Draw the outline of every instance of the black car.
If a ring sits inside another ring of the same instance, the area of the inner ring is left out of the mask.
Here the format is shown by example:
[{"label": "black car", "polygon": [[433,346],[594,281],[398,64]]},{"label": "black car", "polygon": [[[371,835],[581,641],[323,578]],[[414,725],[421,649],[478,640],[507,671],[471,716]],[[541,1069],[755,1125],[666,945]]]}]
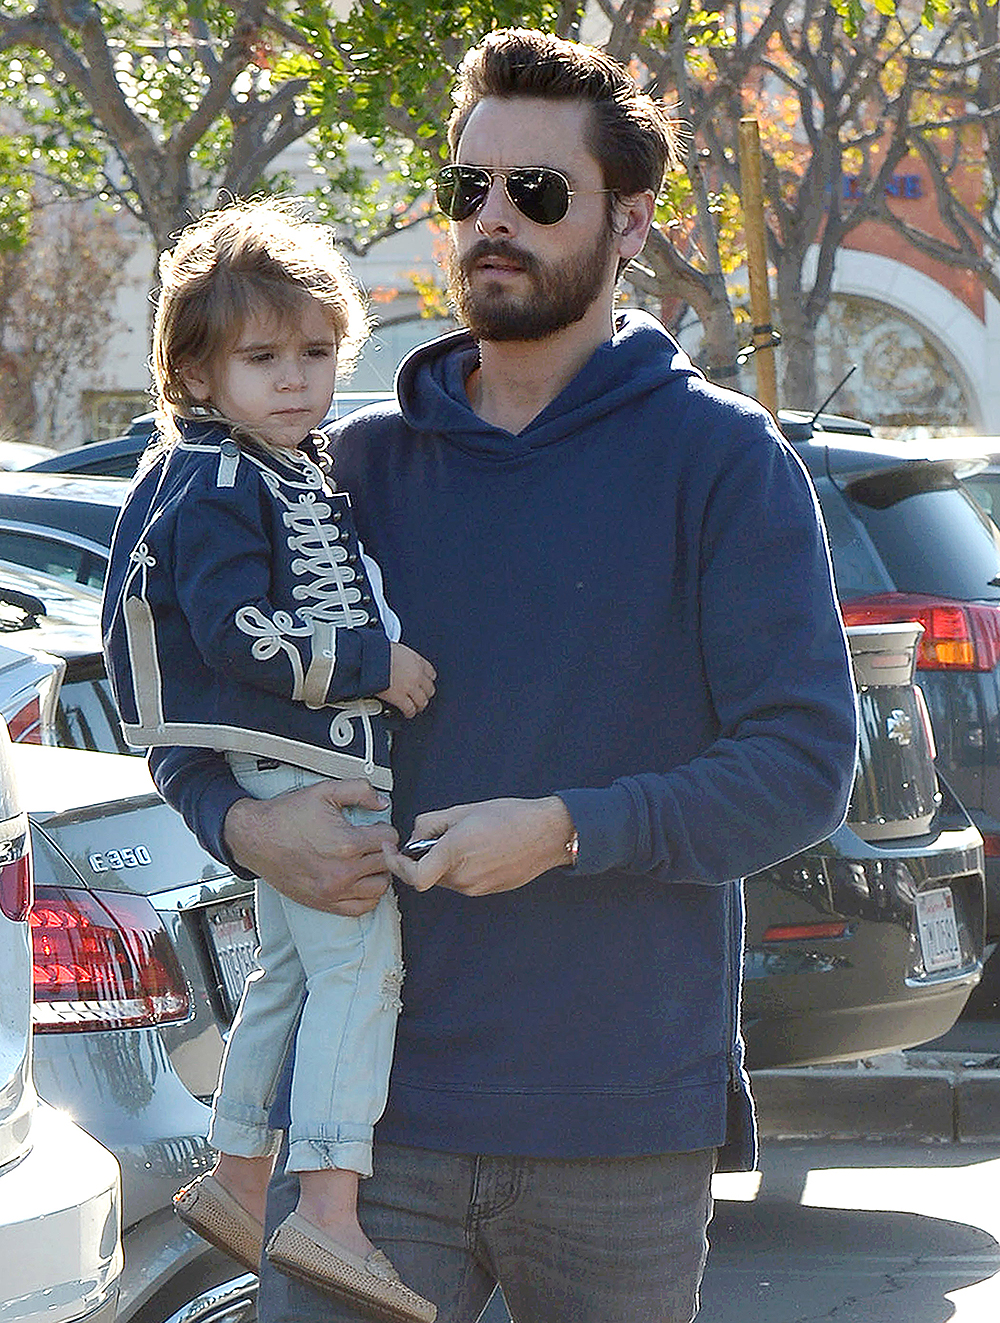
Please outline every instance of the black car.
[{"label": "black car", "polygon": [[103,587],[112,532],[129,485],[125,480],[116,478],[89,478],[77,475],[19,472],[0,472],[0,559],[47,574],[70,580],[98,591]]},{"label": "black car", "polygon": [[746,880],[747,946],[744,964],[744,1027],[750,1069],[847,1060],[928,1041],[947,1031],[960,1014],[983,969],[985,893],[981,839],[962,806],[936,775],[930,718],[920,689],[913,682],[915,656],[923,627],[914,622],[850,627],[848,633],[859,699],[859,763],[846,823],[824,842]]},{"label": "black car", "polygon": [[[828,842],[748,881],[748,949],[745,964],[745,1017],[750,1065],[759,1067],[845,1059],[908,1046],[936,1037],[952,1027],[980,974],[983,951],[983,872],[981,838],[960,805],[935,776],[930,718],[912,676],[918,624],[852,628],[849,634],[859,686],[862,733],[859,768],[847,822]],[[69,664],[56,711],[56,741],[75,748],[125,751],[99,650],[98,598],[93,591],[25,572],[15,580],[13,567],[0,566],[0,594],[5,580],[48,600],[47,613],[28,620],[14,640],[62,654]],[[945,910],[936,916],[926,907],[943,903]]]},{"label": "black car", "polygon": [[[51,455],[25,466],[33,472],[58,472],[97,476],[132,478],[148,442],[155,430],[155,414],[149,413],[133,419],[128,431],[121,436],[106,440],[93,442]],[[326,421],[331,422],[364,405],[392,398],[384,392],[370,393],[345,391],[336,393]]]},{"label": "black car", "polygon": [[985,844],[988,900],[987,933],[992,940],[1000,937],[1000,532],[971,497],[964,483],[985,463],[973,439],[962,441],[889,442],[875,438],[867,426],[844,418],[782,412],[778,421],[808,468],[819,497],[829,537],[843,615],[850,625],[917,620],[925,627],[917,653],[917,675],[931,713],[938,753],[937,769],[982,832]]}]

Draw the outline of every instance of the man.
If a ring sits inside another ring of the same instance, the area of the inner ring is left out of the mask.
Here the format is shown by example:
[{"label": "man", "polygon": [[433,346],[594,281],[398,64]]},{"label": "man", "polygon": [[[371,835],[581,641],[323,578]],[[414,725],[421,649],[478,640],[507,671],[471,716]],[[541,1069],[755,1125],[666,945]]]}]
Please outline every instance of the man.
[{"label": "man", "polygon": [[[388,595],[408,628],[407,642],[436,665],[439,689],[429,709],[397,734],[393,758],[398,829],[439,841],[418,863],[394,850],[389,829],[344,827],[330,788],[261,803],[242,799],[212,754],[175,751],[156,762],[158,784],[213,849],[309,903],[362,914],[386,884],[385,859],[399,878],[407,972],[389,1105],[377,1131],[374,1177],[362,1187],[362,1224],[413,1286],[438,1304],[440,1323],[475,1321],[498,1280],[518,1323],[686,1323],[696,1314],[717,1149],[736,1167],[753,1163],[753,1120],[738,1025],[742,938],[741,877],[825,838],[843,819],[855,765],[854,695],[823,534],[808,480],[760,407],[706,383],[653,318],[613,311],[617,272],[642,249],[673,143],[667,121],[620,67],[599,53],[534,31],[495,31],[462,62],[449,136],[455,165],[440,172],[437,201],[451,218],[453,295],[467,329],[414,351],[397,374],[398,405],[347,418],[334,438],[338,481],[357,496],[361,538],[385,569]],[[263,1267],[261,1319],[348,1319],[339,1308]],[[271,1224],[294,1199],[279,1178],[272,1190]]]}]

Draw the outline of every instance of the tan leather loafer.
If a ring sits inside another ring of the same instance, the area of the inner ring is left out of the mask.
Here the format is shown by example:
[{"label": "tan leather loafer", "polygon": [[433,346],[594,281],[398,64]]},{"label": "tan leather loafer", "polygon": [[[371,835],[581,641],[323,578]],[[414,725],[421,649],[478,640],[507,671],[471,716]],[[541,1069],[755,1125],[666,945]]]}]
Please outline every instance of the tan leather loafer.
[{"label": "tan leather loafer", "polygon": [[212,1174],[207,1173],[179,1191],[173,1198],[174,1209],[180,1219],[205,1239],[254,1273],[258,1272],[263,1240],[263,1226],[230,1195]]},{"label": "tan leather loafer", "polygon": [[277,1228],[267,1244],[266,1255],[275,1268],[359,1309],[385,1323],[433,1323],[437,1315],[436,1306],[405,1285],[385,1254],[377,1248],[363,1258],[338,1243],[293,1211]]}]

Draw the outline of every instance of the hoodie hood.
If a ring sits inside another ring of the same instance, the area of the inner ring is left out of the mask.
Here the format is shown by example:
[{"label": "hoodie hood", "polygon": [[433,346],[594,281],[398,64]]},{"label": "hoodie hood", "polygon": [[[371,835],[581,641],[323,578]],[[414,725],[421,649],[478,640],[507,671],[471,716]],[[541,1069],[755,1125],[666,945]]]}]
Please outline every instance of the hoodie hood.
[{"label": "hoodie hood", "polygon": [[599,347],[577,375],[517,436],[484,422],[471,410],[464,383],[479,361],[478,344],[467,331],[456,331],[420,346],[403,359],[396,374],[395,389],[404,418],[415,430],[443,433],[454,446],[476,453],[511,456],[559,442],[597,423],[606,415],[620,415],[641,397],[672,382],[702,375],[672,337],[653,316],[636,310],[617,315],[614,336]]}]

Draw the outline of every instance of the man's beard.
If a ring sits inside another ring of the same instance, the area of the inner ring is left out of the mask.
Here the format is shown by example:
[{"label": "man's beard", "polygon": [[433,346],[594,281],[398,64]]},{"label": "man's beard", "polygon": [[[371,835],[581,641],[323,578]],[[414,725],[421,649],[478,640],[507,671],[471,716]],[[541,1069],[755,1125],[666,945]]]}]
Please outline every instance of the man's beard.
[{"label": "man's beard", "polygon": [[[449,294],[461,321],[476,339],[501,342],[540,340],[583,319],[606,283],[614,235],[607,224],[591,248],[553,264],[543,264],[539,259],[504,240],[482,239],[460,259],[452,245],[448,257]],[[475,289],[470,284],[470,275],[479,261],[491,255],[516,262],[531,286],[527,295],[515,295],[498,283],[490,284],[488,274],[480,274]]]}]

